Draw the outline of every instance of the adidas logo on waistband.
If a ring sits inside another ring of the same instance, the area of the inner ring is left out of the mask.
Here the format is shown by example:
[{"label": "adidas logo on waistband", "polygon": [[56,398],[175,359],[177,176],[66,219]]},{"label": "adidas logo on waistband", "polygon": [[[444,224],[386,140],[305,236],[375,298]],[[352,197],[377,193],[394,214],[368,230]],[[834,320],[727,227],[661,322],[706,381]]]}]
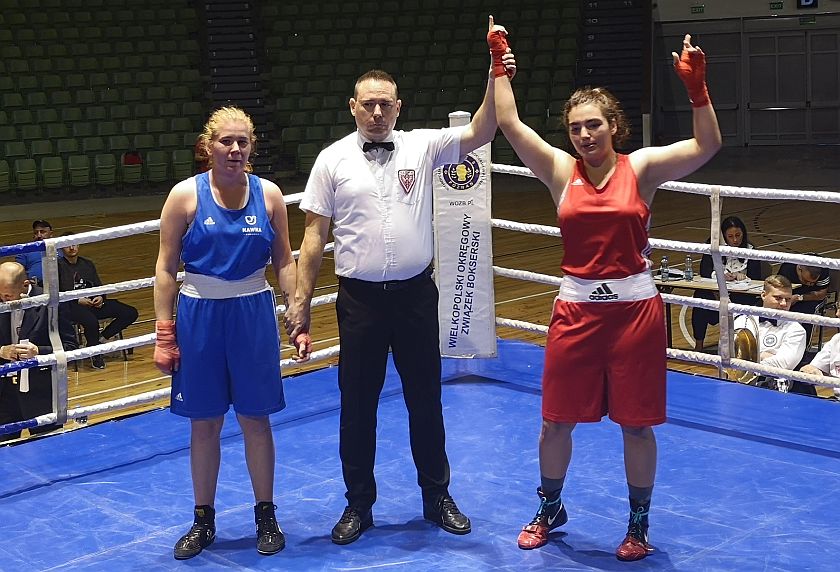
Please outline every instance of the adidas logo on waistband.
[{"label": "adidas logo on waistband", "polygon": [[589,300],[596,301],[617,300],[619,299],[619,295],[613,292],[609,287],[607,283],[601,283],[603,284],[593,291],[589,296]]}]

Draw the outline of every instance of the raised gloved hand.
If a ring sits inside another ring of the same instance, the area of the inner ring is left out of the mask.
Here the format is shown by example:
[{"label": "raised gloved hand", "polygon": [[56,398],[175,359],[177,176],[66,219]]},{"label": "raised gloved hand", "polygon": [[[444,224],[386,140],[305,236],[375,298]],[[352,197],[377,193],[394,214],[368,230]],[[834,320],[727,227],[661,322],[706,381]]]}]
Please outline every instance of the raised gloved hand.
[{"label": "raised gloved hand", "polygon": [[504,27],[494,25],[494,20],[492,14],[489,18],[489,22],[487,38],[487,42],[490,49],[492,65],[492,72],[494,77],[499,77],[507,75],[510,79],[513,75],[513,71],[508,69],[503,60],[503,56],[510,51],[507,39],[507,32]]},{"label": "raised gloved hand", "polygon": [[155,322],[156,340],[154,354],[154,361],[159,370],[166,374],[170,374],[178,370],[180,362],[180,352],[177,344],[175,322],[172,320],[158,320]]},{"label": "raised gloved hand", "polygon": [[683,82],[686,88],[693,107],[703,107],[710,103],[705,77],[706,66],[705,55],[699,47],[693,47],[690,42],[692,37],[687,34],[684,39],[682,52],[680,56],[672,52],[675,71]]}]

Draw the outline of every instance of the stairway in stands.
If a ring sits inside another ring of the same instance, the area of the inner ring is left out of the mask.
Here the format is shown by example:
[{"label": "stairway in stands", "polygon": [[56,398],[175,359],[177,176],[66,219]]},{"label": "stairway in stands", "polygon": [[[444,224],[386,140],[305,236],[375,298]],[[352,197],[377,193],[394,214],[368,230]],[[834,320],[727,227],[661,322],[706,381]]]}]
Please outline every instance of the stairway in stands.
[{"label": "stairway in stands", "polygon": [[257,140],[257,156],[251,159],[255,174],[269,176],[274,173],[274,151],[271,146],[270,132],[273,128],[270,111],[266,108],[265,93],[262,83],[257,55],[257,45],[254,35],[254,20],[258,17],[257,8],[250,3],[225,0],[204,0],[203,4],[207,24],[206,31],[207,62],[210,79],[210,96],[213,109],[226,105],[235,105],[244,109],[251,117],[255,125]]},{"label": "stairway in stands", "polygon": [[582,36],[576,79],[576,86],[606,87],[619,99],[631,126],[631,136],[623,150],[635,150],[642,146],[642,112],[648,113],[650,67],[649,63],[650,13],[650,0],[587,0],[582,3]]}]

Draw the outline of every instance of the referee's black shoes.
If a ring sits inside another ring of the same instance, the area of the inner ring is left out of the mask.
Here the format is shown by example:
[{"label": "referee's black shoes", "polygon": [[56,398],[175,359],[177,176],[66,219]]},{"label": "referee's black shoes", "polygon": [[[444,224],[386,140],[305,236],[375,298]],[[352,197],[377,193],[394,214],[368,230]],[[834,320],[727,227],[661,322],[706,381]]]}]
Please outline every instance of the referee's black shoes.
[{"label": "referee's black shoes", "polygon": [[332,542],[339,545],[349,544],[357,540],[361,535],[361,533],[373,525],[372,509],[362,512],[355,507],[347,506],[341,517],[332,530],[331,535]]},{"label": "referee's black shoes", "polygon": [[424,518],[439,525],[444,530],[453,534],[463,535],[471,532],[471,524],[469,518],[460,511],[451,496],[447,494],[439,497],[433,502],[424,502],[423,509]]}]

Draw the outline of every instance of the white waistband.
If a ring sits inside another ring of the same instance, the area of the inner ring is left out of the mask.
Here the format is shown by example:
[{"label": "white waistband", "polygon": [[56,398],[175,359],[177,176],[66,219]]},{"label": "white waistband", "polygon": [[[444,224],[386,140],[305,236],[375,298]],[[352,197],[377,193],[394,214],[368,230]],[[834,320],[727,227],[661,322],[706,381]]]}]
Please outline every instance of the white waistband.
[{"label": "white waistband", "polygon": [[649,270],[641,273],[620,279],[589,280],[564,275],[557,298],[568,302],[622,302],[643,300],[656,296],[658,292],[652,276]]},{"label": "white waistband", "polygon": [[271,289],[265,277],[265,269],[260,269],[253,274],[241,280],[225,280],[214,277],[187,272],[180,290],[181,294],[195,298],[218,299],[232,298],[253,295]]}]

